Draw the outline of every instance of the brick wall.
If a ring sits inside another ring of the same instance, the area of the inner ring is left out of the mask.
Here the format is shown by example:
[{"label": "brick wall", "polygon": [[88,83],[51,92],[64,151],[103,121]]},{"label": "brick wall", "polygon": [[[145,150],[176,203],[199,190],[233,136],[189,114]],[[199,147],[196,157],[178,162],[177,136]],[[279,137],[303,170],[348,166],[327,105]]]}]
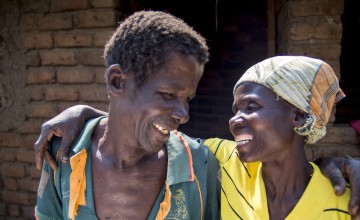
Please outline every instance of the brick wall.
[{"label": "brick wall", "polygon": [[[2,99],[0,113],[3,124],[0,131],[0,151],[1,179],[0,216],[6,216],[10,219],[33,219],[33,212],[36,199],[37,184],[40,172],[35,169],[33,145],[39,133],[40,125],[49,118],[54,116],[64,109],[78,103],[84,103],[92,105],[103,110],[107,109],[108,101],[103,81],[104,70],[102,56],[103,47],[105,42],[111,35],[121,15],[115,8],[115,1],[109,0],[26,0],[12,1],[2,1],[1,12],[5,19],[2,20],[4,27],[1,31],[1,39],[4,46],[4,51],[8,51],[1,65],[1,80],[0,95]],[[7,66],[5,62],[10,62]]]}]

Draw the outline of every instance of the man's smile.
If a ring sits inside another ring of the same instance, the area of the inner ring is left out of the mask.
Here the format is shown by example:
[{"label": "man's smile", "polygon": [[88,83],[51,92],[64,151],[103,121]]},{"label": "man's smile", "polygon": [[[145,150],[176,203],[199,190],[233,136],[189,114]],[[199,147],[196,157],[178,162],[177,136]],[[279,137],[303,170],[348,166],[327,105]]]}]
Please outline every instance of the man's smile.
[{"label": "man's smile", "polygon": [[161,126],[157,124],[153,123],[153,126],[162,133],[166,135],[169,134],[169,130],[168,130]]}]

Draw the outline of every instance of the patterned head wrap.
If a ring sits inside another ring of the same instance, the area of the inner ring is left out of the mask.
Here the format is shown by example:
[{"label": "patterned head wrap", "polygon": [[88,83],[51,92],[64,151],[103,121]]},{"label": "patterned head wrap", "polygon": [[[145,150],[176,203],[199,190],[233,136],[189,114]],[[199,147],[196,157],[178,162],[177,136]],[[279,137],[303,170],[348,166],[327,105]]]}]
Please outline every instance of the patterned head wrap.
[{"label": "patterned head wrap", "polygon": [[294,106],[303,111],[309,114],[303,127],[293,129],[299,134],[306,137],[305,142],[310,144],[314,143],[323,137],[326,133],[326,125],[329,119],[333,105],[346,96],[340,88],[338,80],[334,72],[330,66],[322,60],[301,56],[277,56],[265,60],[253,66],[246,71],[236,84],[234,88],[234,95],[238,86],[244,82],[251,82],[260,84],[270,89]]}]

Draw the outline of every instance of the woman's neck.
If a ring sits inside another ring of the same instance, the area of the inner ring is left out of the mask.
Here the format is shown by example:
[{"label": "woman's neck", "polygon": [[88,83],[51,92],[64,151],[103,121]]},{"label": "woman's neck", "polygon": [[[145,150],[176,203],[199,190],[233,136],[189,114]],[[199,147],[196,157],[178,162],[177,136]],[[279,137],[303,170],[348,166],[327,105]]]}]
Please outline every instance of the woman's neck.
[{"label": "woman's neck", "polygon": [[283,157],[283,159],[269,162],[264,162],[262,165],[262,174],[265,186],[270,220],[271,219],[285,219],[287,215],[291,212],[303,194],[311,178],[313,171],[313,167],[309,163],[304,153],[296,155],[296,158],[287,157]]}]

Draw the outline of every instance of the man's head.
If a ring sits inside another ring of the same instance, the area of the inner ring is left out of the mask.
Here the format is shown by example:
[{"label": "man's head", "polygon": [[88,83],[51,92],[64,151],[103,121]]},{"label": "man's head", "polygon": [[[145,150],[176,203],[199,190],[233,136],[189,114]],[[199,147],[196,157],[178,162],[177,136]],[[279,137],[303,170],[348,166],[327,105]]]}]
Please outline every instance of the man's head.
[{"label": "man's head", "polygon": [[175,52],[185,56],[194,55],[200,64],[205,64],[208,60],[209,54],[205,39],[182,20],[164,12],[156,11],[139,11],[130,16],[120,23],[120,25],[105,46],[104,56],[107,68],[114,64],[119,64],[123,73],[133,75],[137,86],[140,86],[151,74],[156,72],[166,64],[170,52]]},{"label": "man's head", "polygon": [[106,83],[110,96],[109,123],[110,131],[115,135],[117,140],[121,140],[122,144],[132,149],[141,149],[147,152],[158,152],[164,145],[170,137],[170,131],[177,129],[180,124],[186,123],[189,119],[189,102],[195,95],[198,83],[204,71],[204,66],[208,59],[208,50],[204,39],[180,19],[163,12],[141,11],[131,16],[121,24],[105,48],[105,55],[107,70],[105,74]]}]

